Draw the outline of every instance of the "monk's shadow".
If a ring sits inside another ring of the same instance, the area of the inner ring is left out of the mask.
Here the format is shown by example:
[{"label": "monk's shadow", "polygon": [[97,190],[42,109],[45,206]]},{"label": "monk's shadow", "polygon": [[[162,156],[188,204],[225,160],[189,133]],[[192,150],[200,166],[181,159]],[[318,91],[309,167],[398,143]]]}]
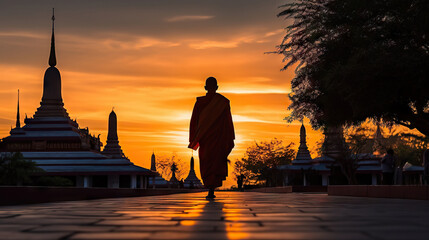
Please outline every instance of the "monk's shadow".
[{"label": "monk's shadow", "polygon": [[210,239],[229,239],[227,235],[223,209],[224,207],[224,203],[220,201],[212,199],[214,200],[207,200],[202,209],[201,214],[197,217],[193,226],[194,230],[191,235],[191,239],[204,239],[204,235],[211,234]]}]

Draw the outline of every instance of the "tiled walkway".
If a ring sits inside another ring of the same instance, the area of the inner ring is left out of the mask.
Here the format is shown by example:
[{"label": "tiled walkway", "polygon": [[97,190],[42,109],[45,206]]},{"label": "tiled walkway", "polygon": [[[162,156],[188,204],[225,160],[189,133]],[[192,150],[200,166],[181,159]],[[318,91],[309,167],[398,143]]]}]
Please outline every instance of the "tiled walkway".
[{"label": "tiled walkway", "polygon": [[388,199],[378,199],[347,197],[334,197],[323,194],[286,194],[218,192],[216,201],[208,201],[204,199],[205,193],[195,193],[160,196],[67,202],[0,207],[0,239],[197,239],[201,240],[218,239],[390,239],[429,239],[429,201]]}]

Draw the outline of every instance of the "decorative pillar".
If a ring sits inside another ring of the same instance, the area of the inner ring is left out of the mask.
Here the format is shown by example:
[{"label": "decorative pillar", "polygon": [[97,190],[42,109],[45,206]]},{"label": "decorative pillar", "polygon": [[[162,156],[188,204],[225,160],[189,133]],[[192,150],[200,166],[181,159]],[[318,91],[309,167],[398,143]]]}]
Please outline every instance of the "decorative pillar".
[{"label": "decorative pillar", "polygon": [[284,185],[287,186],[289,185],[289,177],[287,173],[286,172],[284,179]]},{"label": "decorative pillar", "polygon": [[372,183],[370,184],[374,185],[377,185],[377,175],[374,173],[372,173]]},{"label": "decorative pillar", "polygon": [[135,175],[131,175],[131,181],[130,188],[134,189],[137,188],[137,176]]},{"label": "decorative pillar", "polygon": [[306,174],[304,172],[303,177],[303,186],[307,186]]},{"label": "decorative pillar", "polygon": [[108,175],[108,188],[119,188],[119,175]]},{"label": "decorative pillar", "polygon": [[88,188],[91,187],[91,177],[89,176],[84,176],[83,182],[83,186],[84,188]]},{"label": "decorative pillar", "polygon": [[76,176],[76,187],[83,187],[84,185],[84,177],[82,176]]},{"label": "decorative pillar", "polygon": [[329,184],[329,178],[328,174],[323,174],[322,177],[322,186],[328,186]]},{"label": "decorative pillar", "polygon": [[145,183],[144,179],[145,181],[144,176],[139,176],[140,188],[142,189],[146,187],[144,185]]}]

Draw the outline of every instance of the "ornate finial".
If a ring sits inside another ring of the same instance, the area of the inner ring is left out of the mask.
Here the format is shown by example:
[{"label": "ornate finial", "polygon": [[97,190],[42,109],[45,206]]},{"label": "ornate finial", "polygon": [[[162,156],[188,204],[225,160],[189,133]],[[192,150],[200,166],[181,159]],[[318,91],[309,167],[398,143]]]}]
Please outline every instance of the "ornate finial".
[{"label": "ornate finial", "polygon": [[190,162],[190,169],[191,171],[194,170],[194,159],[192,155]]},{"label": "ornate finial", "polygon": [[17,111],[16,124],[16,128],[20,128],[20,118],[19,103],[19,88],[18,90],[18,94],[17,107]]},{"label": "ornate finial", "polygon": [[304,125],[302,121],[302,124],[300,130],[300,143],[302,144],[306,144],[306,130]]},{"label": "ornate finial", "polygon": [[56,66],[57,62],[56,62],[55,45],[54,28],[54,24],[55,18],[54,13],[54,9],[53,7],[52,24],[52,31],[51,44],[51,48],[49,60],[49,65],[52,67]]}]

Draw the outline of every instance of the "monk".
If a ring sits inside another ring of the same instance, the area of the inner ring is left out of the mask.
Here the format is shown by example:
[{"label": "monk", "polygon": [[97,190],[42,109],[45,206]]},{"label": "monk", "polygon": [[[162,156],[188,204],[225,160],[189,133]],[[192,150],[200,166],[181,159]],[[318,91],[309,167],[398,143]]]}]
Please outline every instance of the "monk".
[{"label": "monk", "polygon": [[234,146],[235,133],[231,114],[229,100],[220,94],[216,92],[218,88],[217,81],[214,77],[209,77],[206,81],[205,88],[207,92],[206,96],[198,97],[193,110],[190,125],[190,143],[188,147],[194,150],[199,149],[200,169],[203,182],[205,187],[209,189],[206,199],[211,199],[215,198],[214,192],[215,188],[222,186],[222,182],[228,174],[227,167],[228,157]]}]

